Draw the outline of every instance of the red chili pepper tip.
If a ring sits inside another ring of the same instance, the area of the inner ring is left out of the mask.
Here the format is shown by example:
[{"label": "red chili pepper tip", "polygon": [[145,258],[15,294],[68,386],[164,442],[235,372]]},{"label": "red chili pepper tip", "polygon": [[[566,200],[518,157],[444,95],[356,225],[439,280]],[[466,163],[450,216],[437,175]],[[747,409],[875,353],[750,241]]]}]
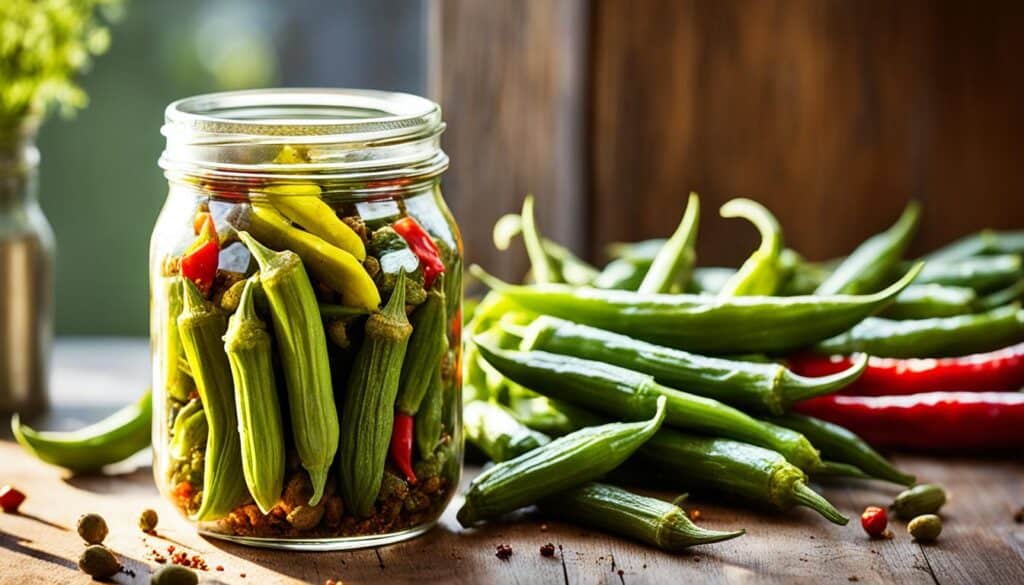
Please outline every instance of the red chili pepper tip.
[{"label": "red chili pepper tip", "polygon": [[395,413],[390,451],[392,459],[398,469],[403,473],[410,484],[416,484],[418,480],[411,464],[412,452],[414,419],[411,415],[403,413]]}]

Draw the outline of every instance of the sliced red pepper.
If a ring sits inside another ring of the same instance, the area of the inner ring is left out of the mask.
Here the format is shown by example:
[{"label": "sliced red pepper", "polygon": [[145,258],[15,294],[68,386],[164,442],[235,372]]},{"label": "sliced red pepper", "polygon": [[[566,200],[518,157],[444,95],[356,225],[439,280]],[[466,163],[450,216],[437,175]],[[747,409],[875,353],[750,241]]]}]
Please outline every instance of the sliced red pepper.
[{"label": "sliced red pepper", "polygon": [[438,247],[430,236],[414,218],[407,216],[395,222],[392,227],[407,243],[412,251],[419,259],[423,266],[424,280],[424,286],[429,289],[438,275],[446,271]]},{"label": "sliced red pepper", "polygon": [[1015,449],[1019,451],[1024,442],[1024,392],[931,392],[918,394],[891,396],[851,396],[835,395],[819,397],[796,404],[794,409],[802,413],[838,424],[857,434],[870,443],[877,446],[922,450],[963,451]]},{"label": "sliced red pepper", "polygon": [[16,513],[26,498],[25,494],[19,490],[9,485],[5,485],[0,490],[0,507],[6,513]]},{"label": "sliced red pepper", "polygon": [[[841,391],[841,394],[878,396],[883,395],[898,395],[940,391],[1014,391],[1024,387],[1024,343],[994,351],[959,357],[932,359],[904,359],[871,357],[867,367],[861,377]],[[853,358],[846,356],[825,356],[813,354],[800,354],[787,360],[791,369],[804,376],[823,376],[838,372],[850,367]]]},{"label": "sliced red pepper", "polygon": [[219,242],[213,220],[207,214],[207,220],[203,223],[202,230],[193,243],[186,251],[181,260],[181,272],[182,276],[194,282],[201,292],[206,296],[211,289],[217,272],[219,260]]},{"label": "sliced red pepper", "polygon": [[391,458],[398,469],[403,473],[410,484],[417,484],[417,478],[411,464],[413,439],[414,419],[412,415],[400,413],[395,414],[390,449]]}]

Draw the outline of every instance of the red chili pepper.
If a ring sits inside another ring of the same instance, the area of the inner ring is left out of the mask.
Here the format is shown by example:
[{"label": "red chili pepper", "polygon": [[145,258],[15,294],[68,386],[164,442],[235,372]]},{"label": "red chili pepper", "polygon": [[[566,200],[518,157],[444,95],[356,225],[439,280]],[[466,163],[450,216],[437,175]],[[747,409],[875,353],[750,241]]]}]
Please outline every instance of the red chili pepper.
[{"label": "red chili pepper", "polygon": [[948,450],[1021,449],[1024,445],[1024,392],[932,392],[918,394],[894,396],[824,396],[795,404],[796,411],[838,424],[852,431],[874,445],[923,450]]},{"label": "red chili pepper", "polygon": [[390,453],[393,461],[398,468],[406,477],[407,481],[412,485],[418,482],[411,463],[412,454],[414,419],[412,415],[400,413],[395,414],[392,436],[390,446]]},{"label": "red chili pepper", "polygon": [[208,294],[216,276],[219,260],[219,242],[212,218],[207,215],[207,220],[203,223],[201,232],[195,241],[186,251],[181,260],[181,275],[192,280],[204,295]]},{"label": "red chili pepper", "polygon": [[395,222],[392,227],[407,243],[412,251],[419,259],[423,266],[425,288],[430,288],[437,276],[445,271],[445,267],[436,244],[430,236],[414,218],[407,216]]},{"label": "red chili pepper", "polygon": [[5,485],[0,490],[0,507],[6,513],[16,513],[26,498],[25,494],[19,490],[9,485]]},{"label": "red chili pepper", "polygon": [[868,535],[874,538],[879,538],[885,535],[887,524],[887,511],[883,508],[872,506],[867,506],[861,516],[861,523],[863,528]]},{"label": "red chili pepper", "polygon": [[[1024,343],[994,351],[959,357],[932,359],[904,359],[871,357],[863,374],[854,382],[842,390],[840,394],[877,396],[942,391],[1014,391],[1024,387]],[[823,376],[846,369],[852,364],[852,358],[845,356],[826,356],[811,354],[802,354],[788,359],[789,366],[797,373],[806,376]]]}]

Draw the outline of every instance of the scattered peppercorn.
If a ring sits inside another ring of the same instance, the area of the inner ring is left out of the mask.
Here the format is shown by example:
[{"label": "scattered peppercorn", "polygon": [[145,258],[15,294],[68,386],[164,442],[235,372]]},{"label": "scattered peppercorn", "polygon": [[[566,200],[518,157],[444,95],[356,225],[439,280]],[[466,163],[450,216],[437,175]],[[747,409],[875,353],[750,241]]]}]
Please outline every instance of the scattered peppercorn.
[{"label": "scattered peppercorn", "polygon": [[196,585],[198,582],[198,577],[196,573],[190,569],[182,566],[175,565],[171,565],[162,568],[151,577],[151,585]]},{"label": "scattered peppercorn", "polygon": [[81,516],[77,522],[77,532],[86,543],[91,544],[101,544],[108,534],[108,528],[106,523],[102,516],[94,513],[89,513]]},{"label": "scattered peppercorn", "polygon": [[502,560],[508,560],[511,556],[513,552],[511,546],[506,544],[499,544],[496,548],[496,552],[495,556]]},{"label": "scattered peppercorn", "polygon": [[121,569],[121,564],[110,550],[101,545],[90,545],[81,553],[78,563],[79,568],[85,573],[95,578],[104,579],[111,577]]},{"label": "scattered peppercorn", "polygon": [[875,506],[868,506],[861,515],[861,523],[863,528],[868,535],[874,538],[884,537],[887,526],[887,514],[885,509]]},{"label": "scattered peppercorn", "polygon": [[141,513],[138,520],[138,524],[141,530],[145,532],[150,533],[154,531],[158,523],[158,517],[157,512],[151,509],[144,509]]},{"label": "scattered peppercorn", "polygon": [[926,514],[917,517],[910,521],[908,525],[908,531],[915,540],[922,542],[930,542],[936,540],[941,533],[942,529],[942,522],[939,516],[932,514]]},{"label": "scattered peppercorn", "polygon": [[545,544],[540,547],[540,552],[542,556],[547,557],[553,557],[555,552],[555,548],[553,544],[549,542],[549,543]]},{"label": "scattered peppercorn", "polygon": [[16,513],[26,498],[25,494],[19,490],[9,485],[5,485],[0,490],[0,507],[6,513]]}]

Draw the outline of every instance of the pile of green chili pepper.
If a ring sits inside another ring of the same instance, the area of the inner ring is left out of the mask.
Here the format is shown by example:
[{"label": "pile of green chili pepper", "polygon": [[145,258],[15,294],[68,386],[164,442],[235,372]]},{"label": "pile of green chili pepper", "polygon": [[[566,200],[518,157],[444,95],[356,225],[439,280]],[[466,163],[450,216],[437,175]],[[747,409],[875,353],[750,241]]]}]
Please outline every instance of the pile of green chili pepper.
[{"label": "pile of green chili pepper", "polygon": [[[814,263],[784,245],[782,227],[768,209],[746,198],[727,202],[721,216],[747,219],[760,233],[761,243],[738,269],[696,266],[700,201],[691,193],[677,231],[668,239],[610,245],[611,261],[601,270],[539,234],[531,197],[520,214],[504,216],[495,228],[495,243],[504,250],[521,233],[531,265],[526,284],[508,284],[473,266],[471,272],[489,289],[466,326],[467,346],[463,361],[465,436],[484,456],[498,463],[474,482],[458,519],[468,525],[532,503],[544,512],[672,550],[721,540],[718,536],[701,538],[687,526],[687,537],[673,545],[654,537],[659,531],[646,521],[652,504],[627,491],[619,482],[730,495],[733,502],[780,508],[807,506],[838,525],[847,518],[809,485],[816,476],[874,479],[913,486],[915,477],[897,468],[855,433],[835,423],[791,411],[810,399],[819,411],[827,396],[852,386],[877,363],[868,356],[931,357],[987,351],[1024,341],[1024,313],[1016,302],[1024,290],[1020,262],[1024,241],[1022,234],[985,232],[915,262],[903,257],[919,224],[920,206],[912,201],[891,228],[871,237],[843,259]],[[791,370],[784,358],[796,352],[845,353],[841,363],[812,372]],[[637,426],[627,446],[619,437],[620,425]],[[668,519],[677,504],[658,500]],[[1013,375],[991,375],[988,379],[1017,380]]]}]

